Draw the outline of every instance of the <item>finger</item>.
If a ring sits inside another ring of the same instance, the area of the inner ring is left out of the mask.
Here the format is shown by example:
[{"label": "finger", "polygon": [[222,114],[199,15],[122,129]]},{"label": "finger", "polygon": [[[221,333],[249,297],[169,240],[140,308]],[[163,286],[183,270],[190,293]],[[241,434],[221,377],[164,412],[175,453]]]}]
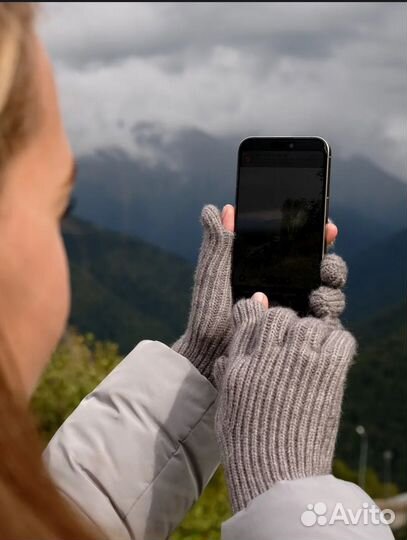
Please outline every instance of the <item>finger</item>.
[{"label": "finger", "polygon": [[212,249],[216,246],[222,246],[229,251],[231,251],[234,235],[235,234],[225,229],[223,225],[220,211],[215,205],[206,205],[203,209],[201,215],[201,220],[204,231],[204,241],[203,245],[205,249],[208,244],[212,245]]},{"label": "finger", "polygon": [[321,351],[321,356],[325,356],[326,358],[335,360],[333,364],[330,364],[333,369],[336,369],[338,363],[344,362],[350,363],[353,359],[357,352],[357,342],[353,335],[348,331],[341,328],[335,328],[326,340]]},{"label": "finger", "polygon": [[235,211],[234,207],[230,204],[226,204],[228,205],[225,205],[222,211],[222,221],[224,228],[228,231],[233,233],[234,231]]},{"label": "finger", "polygon": [[342,288],[346,283],[348,273],[348,269],[346,264],[344,260],[339,256],[335,254],[328,254],[322,259],[320,269],[321,280],[323,284],[329,287],[336,288]]},{"label": "finger", "polygon": [[[232,305],[230,280],[231,266],[232,250],[234,238],[234,233],[225,230],[222,223],[220,210],[212,205],[206,205],[203,209],[201,215],[201,221],[203,228],[203,237],[199,253],[198,262],[195,273],[194,280],[194,302],[200,302],[199,310],[192,310],[198,317],[198,312],[204,312],[209,309],[213,311],[213,300],[214,296],[218,296],[216,305],[221,310],[228,306],[229,317],[231,315]],[[211,294],[204,294],[204,291],[212,291]]]},{"label": "finger", "polygon": [[253,294],[252,299],[255,301],[260,302],[267,310],[269,306],[269,305],[267,296],[263,293],[259,292],[257,292]]},{"label": "finger", "polygon": [[309,302],[311,310],[317,318],[330,318],[337,319],[341,315],[345,308],[345,294],[339,289],[335,289],[330,287],[322,286],[310,293]]},{"label": "finger", "polygon": [[301,348],[302,350],[302,361],[304,361],[313,351],[318,353],[317,358],[319,357],[320,348],[332,330],[325,322],[316,317],[308,316],[306,317],[301,317],[293,324],[291,324],[287,333],[287,344],[294,354]]},{"label": "finger", "polygon": [[256,342],[256,348],[263,354],[268,354],[273,347],[280,346],[284,341],[289,328],[298,321],[299,317],[291,308],[283,307],[275,307],[267,310],[260,324],[257,328],[257,334],[255,338]]},{"label": "finger", "polygon": [[202,210],[201,217],[201,221],[205,231],[211,234],[215,235],[219,235],[223,228],[220,211],[216,206],[212,205],[206,205]]},{"label": "finger", "polygon": [[325,236],[326,240],[326,243],[328,246],[334,243],[338,235],[338,228],[334,223],[330,222],[326,225],[326,232]]},{"label": "finger", "polygon": [[234,333],[230,347],[230,357],[249,354],[252,341],[252,337],[255,331],[257,325],[261,320],[266,310],[265,306],[261,303],[252,299],[242,299],[235,304],[233,309]]}]

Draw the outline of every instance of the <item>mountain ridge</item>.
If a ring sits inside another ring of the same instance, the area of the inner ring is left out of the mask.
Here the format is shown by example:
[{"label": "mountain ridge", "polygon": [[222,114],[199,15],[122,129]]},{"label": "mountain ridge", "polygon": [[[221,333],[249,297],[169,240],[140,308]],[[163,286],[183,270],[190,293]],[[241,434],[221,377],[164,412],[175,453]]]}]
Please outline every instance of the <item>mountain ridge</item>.
[{"label": "mountain ridge", "polygon": [[[192,262],[196,261],[201,232],[199,222],[200,211],[205,204],[210,203],[220,206],[227,203],[233,203],[235,195],[236,155],[239,138],[235,137],[224,138],[211,136],[199,130],[182,130],[169,137],[155,131],[147,135],[135,126],[134,135],[155,158],[155,163],[131,157],[121,150],[115,149],[101,151],[92,156],[85,156],[79,159],[79,170],[76,190],[77,204],[75,214],[106,228],[142,237],[148,242],[180,255]],[[363,248],[407,226],[406,202],[407,184],[360,156],[353,156],[346,160],[334,156],[332,160],[332,172],[330,210],[331,217],[339,224],[340,232],[337,242],[337,248],[346,258]]]}]

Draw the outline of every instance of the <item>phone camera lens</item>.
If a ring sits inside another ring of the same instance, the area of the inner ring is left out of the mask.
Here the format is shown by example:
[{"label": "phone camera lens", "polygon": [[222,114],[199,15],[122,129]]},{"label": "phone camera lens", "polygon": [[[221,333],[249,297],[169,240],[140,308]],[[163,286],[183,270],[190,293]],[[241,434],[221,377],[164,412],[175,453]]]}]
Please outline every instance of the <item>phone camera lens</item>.
[{"label": "phone camera lens", "polygon": [[294,147],[294,143],[290,143],[289,146],[290,149],[293,149]]}]

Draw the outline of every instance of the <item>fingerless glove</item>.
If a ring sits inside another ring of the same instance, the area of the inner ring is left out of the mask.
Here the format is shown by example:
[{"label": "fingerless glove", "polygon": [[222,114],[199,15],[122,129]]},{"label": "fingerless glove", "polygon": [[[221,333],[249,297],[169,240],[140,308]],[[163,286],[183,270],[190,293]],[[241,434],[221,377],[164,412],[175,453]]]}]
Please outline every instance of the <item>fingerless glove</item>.
[{"label": "fingerless glove", "polygon": [[172,347],[177,352],[188,358],[197,369],[213,383],[213,372],[215,360],[224,353],[232,335],[232,302],[231,279],[231,259],[234,234],[224,228],[219,210],[214,205],[206,205],[202,211],[201,220],[203,227],[203,239],[194,278],[194,284],[189,319],[185,333]]},{"label": "fingerless glove", "polygon": [[343,260],[335,255],[326,255],[321,264],[322,286],[310,295],[310,307],[315,316],[300,317],[291,309],[282,307],[264,308],[262,304],[252,299],[240,300],[233,308],[234,334],[227,352],[216,362],[215,379],[219,392],[215,428],[227,479],[233,510],[238,511],[246,507],[249,501],[269,489],[279,480],[291,480],[330,473],[340,417],[346,374],[356,351],[355,338],[340,324],[339,317],[345,307],[345,298],[341,288],[346,282],[347,268]]}]

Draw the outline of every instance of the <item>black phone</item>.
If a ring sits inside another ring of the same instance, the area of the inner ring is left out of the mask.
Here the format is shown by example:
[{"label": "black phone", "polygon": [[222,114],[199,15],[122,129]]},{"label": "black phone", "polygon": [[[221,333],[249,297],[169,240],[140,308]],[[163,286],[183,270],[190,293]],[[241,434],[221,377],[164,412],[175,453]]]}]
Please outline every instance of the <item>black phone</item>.
[{"label": "black phone", "polygon": [[325,227],[328,218],[331,151],[329,144],[321,137],[248,137],[241,142],[238,153],[235,226],[235,240],[233,249],[232,286],[234,301],[251,295],[257,291],[265,293],[268,297],[270,305],[281,305],[290,307],[301,315],[309,314],[308,298],[311,291],[320,285],[320,263],[326,249],[325,240]]}]

